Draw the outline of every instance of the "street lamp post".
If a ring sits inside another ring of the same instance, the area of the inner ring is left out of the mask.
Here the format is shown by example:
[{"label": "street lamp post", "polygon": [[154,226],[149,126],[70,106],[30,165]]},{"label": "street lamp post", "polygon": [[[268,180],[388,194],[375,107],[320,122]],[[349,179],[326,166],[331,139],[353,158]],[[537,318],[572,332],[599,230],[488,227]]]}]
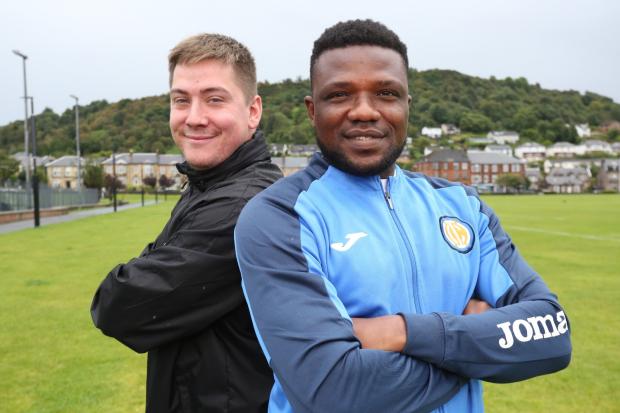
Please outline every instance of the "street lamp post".
[{"label": "street lamp post", "polygon": [[79,98],[74,95],[70,95],[71,98],[75,99],[75,109],[76,131],[76,143],[77,165],[77,189],[81,194],[81,169],[80,140],[79,117]]},{"label": "street lamp post", "polygon": [[24,54],[17,50],[12,50],[13,53],[21,58],[23,63],[23,70],[24,92],[24,108],[25,112],[24,123],[24,142],[26,162],[25,168],[26,184],[26,191],[30,186],[30,160],[28,142],[29,138],[28,127],[28,106],[27,102],[28,96],[27,92],[26,63],[28,56]]},{"label": "street lamp post", "polygon": [[37,173],[36,146],[36,129],[35,125],[34,104],[34,98],[31,96],[29,96],[30,101],[31,125],[30,132],[31,130],[32,141],[33,169],[32,186],[34,206],[34,226],[39,228],[40,222],[40,213],[39,190],[39,182]]}]

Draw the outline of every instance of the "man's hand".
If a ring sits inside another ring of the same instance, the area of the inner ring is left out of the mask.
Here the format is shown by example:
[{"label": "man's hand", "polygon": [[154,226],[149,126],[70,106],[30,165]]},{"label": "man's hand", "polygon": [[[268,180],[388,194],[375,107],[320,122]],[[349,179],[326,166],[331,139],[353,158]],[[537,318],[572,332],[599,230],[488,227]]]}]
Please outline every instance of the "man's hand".
[{"label": "man's hand", "polygon": [[353,323],[354,333],[361,343],[363,349],[371,349],[395,352],[401,352],[406,344],[406,327],[404,319],[399,315],[389,315],[372,318],[352,318]]},{"label": "man's hand", "polygon": [[479,314],[484,312],[492,308],[489,304],[484,301],[473,298],[468,302],[463,312],[463,315]]}]

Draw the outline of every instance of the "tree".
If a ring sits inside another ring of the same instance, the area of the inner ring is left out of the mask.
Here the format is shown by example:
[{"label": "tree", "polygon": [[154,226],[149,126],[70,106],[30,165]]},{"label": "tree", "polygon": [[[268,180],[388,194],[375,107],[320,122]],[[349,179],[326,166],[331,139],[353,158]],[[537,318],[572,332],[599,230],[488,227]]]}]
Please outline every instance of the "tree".
[{"label": "tree", "polygon": [[10,178],[15,176],[17,174],[19,167],[19,162],[10,156],[9,156],[4,152],[0,152],[0,184],[2,184]]},{"label": "tree", "polygon": [[162,174],[159,178],[159,185],[160,187],[165,189],[171,187],[175,182],[173,179],[169,178],[165,175]]},{"label": "tree", "polygon": [[518,193],[525,189],[529,188],[529,180],[522,175],[518,174],[507,173],[509,174],[502,174],[498,176],[495,183],[500,186],[506,188],[510,192],[516,192]]},{"label": "tree", "polygon": [[143,184],[152,188],[154,188],[155,187],[157,183],[157,178],[156,180],[155,176],[147,176],[143,178]]},{"label": "tree", "polygon": [[103,169],[100,165],[92,164],[88,164],[85,168],[84,179],[83,177],[84,186],[88,188],[92,188],[101,189],[104,185],[104,174]]},{"label": "tree", "polygon": [[113,191],[115,187],[117,191],[126,187],[125,186],[118,178],[113,176],[107,173],[104,177],[104,187],[106,191],[106,196],[111,199],[112,197]]}]

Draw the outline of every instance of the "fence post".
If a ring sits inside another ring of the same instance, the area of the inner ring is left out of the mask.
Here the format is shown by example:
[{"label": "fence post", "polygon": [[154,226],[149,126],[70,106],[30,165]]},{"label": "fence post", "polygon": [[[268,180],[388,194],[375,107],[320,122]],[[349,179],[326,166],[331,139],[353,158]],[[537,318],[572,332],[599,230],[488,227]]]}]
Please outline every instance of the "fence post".
[{"label": "fence post", "polygon": [[144,207],[145,201],[145,191],[143,186],[141,189],[141,206]]}]

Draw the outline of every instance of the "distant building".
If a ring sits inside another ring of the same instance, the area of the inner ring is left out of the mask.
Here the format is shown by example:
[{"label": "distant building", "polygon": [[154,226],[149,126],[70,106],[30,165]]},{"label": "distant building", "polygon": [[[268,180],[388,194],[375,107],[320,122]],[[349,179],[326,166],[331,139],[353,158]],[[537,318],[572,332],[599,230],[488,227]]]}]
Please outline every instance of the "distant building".
[{"label": "distant building", "polygon": [[490,131],[486,136],[491,139],[495,142],[499,144],[515,144],[519,139],[519,134],[514,131]]},{"label": "distant building", "polygon": [[543,164],[543,170],[548,174],[552,169],[559,168],[565,169],[584,168],[590,170],[594,166],[600,168],[605,158],[557,158],[555,159],[546,159]]},{"label": "distant building", "polygon": [[591,131],[589,125],[586,123],[582,124],[579,124],[575,125],[575,129],[577,133],[578,136],[583,139],[583,138],[587,138],[591,136]]},{"label": "distant building", "polygon": [[523,144],[516,147],[514,152],[516,157],[531,162],[541,161],[545,159],[546,153],[546,148],[544,145],[534,142],[528,142]]},{"label": "distant building", "polygon": [[[127,186],[140,187],[144,185],[144,178],[149,177],[153,177],[157,179],[157,185],[159,185],[159,180],[162,175],[175,182],[171,188],[176,189],[180,188],[183,179],[176,168],[176,163],[181,163],[185,160],[182,155],[172,154],[142,153],[130,153],[119,153],[115,155],[115,172],[118,180]],[[104,174],[109,175],[113,175],[113,161],[111,156],[102,162],[102,166],[104,170]]]},{"label": "distant building", "polygon": [[516,158],[502,154],[489,152],[477,151],[468,151],[467,155],[469,159],[471,167],[470,176],[472,186],[490,186],[493,191],[500,190],[495,185],[496,180],[499,175],[511,173],[516,174],[525,175],[525,166],[524,162]]},{"label": "distant building", "polygon": [[443,135],[451,135],[460,134],[461,130],[456,126],[452,124],[442,124],[441,126],[441,130]]},{"label": "distant building", "polygon": [[611,154],[614,153],[611,145],[607,142],[599,140],[587,140],[582,143],[584,147],[584,152],[587,153],[602,152]]},{"label": "distant building", "polygon": [[603,124],[600,129],[603,133],[607,133],[612,130],[616,130],[620,131],[620,122],[616,121],[610,121]]},{"label": "distant building", "polygon": [[486,152],[496,153],[503,154],[507,156],[512,156],[512,148],[508,145],[490,144],[492,145],[487,145],[484,150]]},{"label": "distant building", "polygon": [[585,147],[567,142],[557,142],[546,149],[547,157],[564,158],[571,158],[577,155],[581,155],[585,154]]},{"label": "distant building", "polygon": [[[55,158],[51,156],[39,156],[33,157],[31,154],[30,159],[30,170],[32,170],[34,164],[35,158],[37,167],[45,167],[46,164],[55,160]],[[10,156],[14,159],[19,162],[18,171],[20,174],[24,170],[24,166],[28,164],[28,160],[24,152],[18,152]]]},{"label": "distant building", "polygon": [[[77,175],[78,167],[77,156],[67,155],[47,163],[45,166],[48,179],[48,185],[54,188],[77,189],[78,187],[78,182]],[[84,172],[85,162],[84,158],[80,158],[81,185],[83,185]]]},{"label": "distant building", "polygon": [[300,170],[305,168],[309,163],[309,157],[301,157],[287,156],[285,157],[272,157],[271,159],[273,164],[277,165],[282,171],[284,176],[288,176]]},{"label": "distant building", "polygon": [[597,177],[597,186],[601,189],[607,191],[615,191],[620,192],[620,159],[605,159],[602,165],[599,170]]},{"label": "distant building", "polygon": [[468,137],[468,142],[473,145],[479,145],[484,146],[495,143],[496,142],[492,139],[488,137],[477,136],[473,136],[469,138]]},{"label": "distant building", "polygon": [[543,177],[541,172],[538,167],[525,167],[525,176],[530,183],[529,189],[533,191],[537,191],[540,189],[543,182]]},{"label": "distant building", "polygon": [[287,147],[287,145],[285,144],[274,143],[269,145],[269,149],[271,156],[282,156],[286,153]]},{"label": "distant building", "polygon": [[612,143],[611,146],[612,151],[616,154],[620,154],[620,142],[614,142],[616,143]]},{"label": "distant building", "polygon": [[558,168],[552,169],[545,179],[547,188],[548,191],[558,193],[580,193],[585,191],[588,187],[590,183],[591,174],[589,169],[580,167],[570,169]]},{"label": "distant building", "polygon": [[428,176],[439,177],[453,181],[457,181],[466,184],[470,184],[469,160],[465,151],[449,149],[439,149],[426,156],[420,161],[415,163],[413,167],[414,170],[423,173]]},{"label": "distant building", "polygon": [[443,146],[437,145],[432,145],[427,147],[426,148],[425,146],[423,155],[426,156],[431,154],[432,152],[440,150],[448,149],[450,149]]},{"label": "distant building", "polygon": [[421,131],[421,134],[428,137],[433,139],[437,139],[441,138],[442,134],[442,132],[441,128],[423,127]]},{"label": "distant building", "polygon": [[298,144],[291,144],[287,145],[286,154],[288,156],[297,157],[301,157],[305,156],[308,157],[319,151],[318,145],[314,144],[304,144],[306,145]]}]

